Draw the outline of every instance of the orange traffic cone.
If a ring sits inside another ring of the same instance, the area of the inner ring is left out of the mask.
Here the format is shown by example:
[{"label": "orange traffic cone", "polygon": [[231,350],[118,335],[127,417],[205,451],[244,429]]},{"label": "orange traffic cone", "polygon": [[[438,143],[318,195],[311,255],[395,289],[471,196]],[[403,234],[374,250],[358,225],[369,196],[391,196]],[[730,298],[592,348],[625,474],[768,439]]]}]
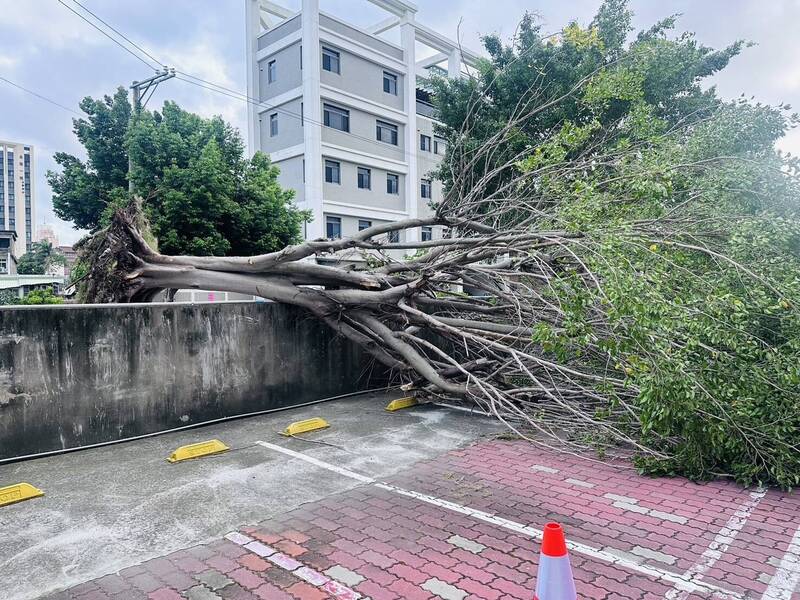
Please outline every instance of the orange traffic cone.
[{"label": "orange traffic cone", "polygon": [[546,524],[543,533],[541,552],[538,568],[536,590],[534,600],[577,600],[577,595],[567,550],[563,528],[560,524],[552,522]]}]

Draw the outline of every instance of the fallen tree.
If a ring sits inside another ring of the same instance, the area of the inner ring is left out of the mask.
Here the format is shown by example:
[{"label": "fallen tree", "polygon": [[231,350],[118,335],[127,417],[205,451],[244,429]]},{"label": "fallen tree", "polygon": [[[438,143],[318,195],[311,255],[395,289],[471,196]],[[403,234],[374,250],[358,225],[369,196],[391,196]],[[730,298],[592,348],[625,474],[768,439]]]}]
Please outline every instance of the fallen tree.
[{"label": "fallen tree", "polygon": [[[729,474],[743,482],[764,481],[790,486],[800,482],[800,320],[796,307],[800,297],[800,239],[798,163],[775,152],[772,144],[793,122],[783,109],[741,103],[715,104],[674,124],[658,117],[627,88],[597,85],[605,70],[595,71],[559,97],[549,97],[533,86],[521,97],[509,119],[479,145],[468,143],[470,128],[480,121],[484,96],[476,93],[462,127],[447,131],[446,192],[428,216],[372,226],[350,238],[311,240],[275,252],[251,257],[169,256],[156,251],[138,202],[116,213],[110,226],[88,239],[80,250],[89,270],[82,283],[83,299],[93,302],[149,302],[161,291],[176,288],[234,291],[298,306],[363,348],[393,372],[398,382],[421,396],[469,401],[497,416],[518,434],[538,443],[579,451],[631,453],[647,472],[682,473],[697,479]],[[615,120],[558,121],[535,145],[518,146],[519,132],[543,111],[591,91],[590,105],[597,104],[601,86],[611,102],[623,91],[632,108]],[[419,227],[442,227],[443,236],[419,242]]]}]

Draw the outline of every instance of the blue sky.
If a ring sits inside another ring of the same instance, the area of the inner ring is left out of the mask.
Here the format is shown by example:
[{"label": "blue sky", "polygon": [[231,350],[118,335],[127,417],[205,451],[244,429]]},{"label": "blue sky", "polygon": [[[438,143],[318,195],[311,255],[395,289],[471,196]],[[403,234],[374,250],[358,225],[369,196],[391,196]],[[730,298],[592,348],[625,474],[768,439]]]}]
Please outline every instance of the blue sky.
[{"label": "blue sky", "polygon": [[[84,95],[99,96],[150,74],[147,68],[54,0],[0,0],[0,75],[75,109]],[[800,0],[631,0],[637,28],[644,28],[668,14],[682,13],[678,29],[692,31],[707,45],[721,47],[740,37],[756,43],[714,80],[724,98],[745,94],[767,103],[787,102],[800,107],[800,49],[795,28],[800,21]],[[244,0],[143,0],[121,2],[117,0],[80,0],[83,4],[169,65],[229,87],[245,91]],[[601,0],[418,0],[418,20],[454,38],[459,30],[464,45],[480,51],[480,35],[496,32],[507,38],[511,35],[525,10],[541,15],[545,31],[556,31],[572,19],[588,24]],[[71,114],[0,82],[0,138],[34,144],[37,154],[37,225],[52,223],[62,243],[72,243],[81,235],[68,224],[58,221],[52,213],[50,190],[44,178],[45,170],[53,168],[52,153],[60,151],[82,154],[72,132]],[[175,100],[185,108],[207,116],[221,114],[245,134],[246,104],[174,79],[161,86],[148,108],[157,107],[166,99]],[[386,15],[363,0],[321,0],[321,8],[361,26],[380,20]],[[781,144],[784,149],[800,154],[800,132],[792,132]],[[299,6],[299,0],[280,2],[291,9]]]}]

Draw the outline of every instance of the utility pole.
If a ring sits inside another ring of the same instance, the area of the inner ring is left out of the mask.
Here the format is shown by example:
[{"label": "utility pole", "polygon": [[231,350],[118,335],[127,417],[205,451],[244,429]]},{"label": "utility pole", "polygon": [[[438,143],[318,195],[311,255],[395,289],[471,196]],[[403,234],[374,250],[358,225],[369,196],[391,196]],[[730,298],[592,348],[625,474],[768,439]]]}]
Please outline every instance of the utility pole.
[{"label": "utility pole", "polygon": [[[129,132],[132,130],[141,110],[147,103],[155,91],[158,85],[162,82],[175,77],[176,73],[174,68],[164,67],[153,76],[147,79],[140,81],[134,81],[130,87],[132,94],[132,110],[131,119],[129,125]],[[128,167],[129,187],[129,193],[132,197],[134,189],[132,177],[133,167],[133,160],[129,149],[129,163]]]}]

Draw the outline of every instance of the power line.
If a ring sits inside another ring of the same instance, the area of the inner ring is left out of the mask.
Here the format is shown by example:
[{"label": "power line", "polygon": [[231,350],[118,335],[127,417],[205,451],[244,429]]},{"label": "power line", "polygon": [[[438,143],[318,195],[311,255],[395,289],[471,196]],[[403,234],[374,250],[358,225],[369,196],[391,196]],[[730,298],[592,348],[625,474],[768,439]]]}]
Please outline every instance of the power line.
[{"label": "power line", "polygon": [[[306,118],[302,115],[276,106],[267,104],[238,91],[198,77],[181,70],[176,71],[185,77],[176,76],[176,78],[191,84],[267,110],[271,110],[296,119],[303,123],[308,122],[321,127],[325,126],[324,122],[311,118]],[[62,0],[56,0],[61,4],[136,58],[151,68],[155,68],[143,58],[135,53],[112,36],[69,6]],[[153,60],[160,64],[153,56],[131,40],[121,32],[87,8],[77,0],[72,1]],[[358,139],[384,148],[388,145],[375,139],[348,132],[342,132],[356,139]],[[400,150],[398,147],[395,151],[398,155],[411,156],[414,149]]]},{"label": "power line", "polygon": [[120,36],[130,44],[158,64],[164,66],[164,63],[156,58],[151,54],[139,45],[126,36],[112,25],[103,19],[83,4],[77,0],[71,0],[77,5]]},{"label": "power line", "polygon": [[72,113],[80,117],[84,117],[84,115],[70,108],[44,96],[38,93],[28,89],[1,76],[0,75],[0,80],[40,99]]},{"label": "power line", "polygon": [[150,68],[155,70],[155,67],[139,55],[134,52],[101,28],[68,5],[62,0],[57,0],[60,4],[94,28],[100,32],[109,39],[127,52]]}]

